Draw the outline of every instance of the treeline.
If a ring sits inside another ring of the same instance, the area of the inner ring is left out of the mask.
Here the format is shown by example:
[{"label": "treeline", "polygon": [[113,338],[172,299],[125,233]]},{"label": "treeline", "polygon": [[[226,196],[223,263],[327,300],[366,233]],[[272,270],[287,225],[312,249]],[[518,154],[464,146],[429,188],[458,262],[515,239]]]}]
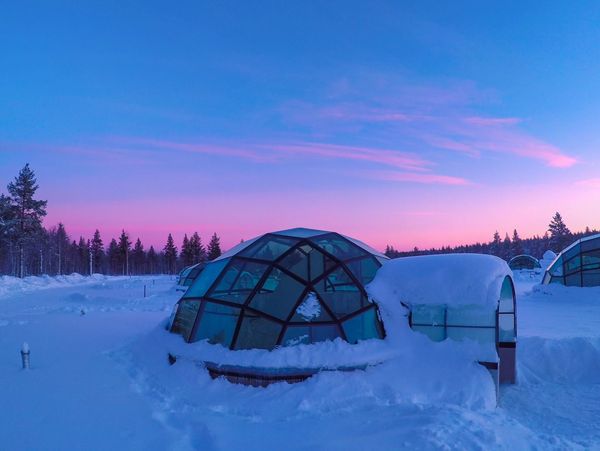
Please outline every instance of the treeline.
[{"label": "treeline", "polygon": [[523,254],[528,254],[540,259],[547,250],[551,250],[557,254],[574,241],[587,236],[599,233],[600,231],[586,227],[585,231],[572,233],[566,225],[561,215],[557,212],[552,218],[547,231],[543,236],[537,236],[522,239],[516,229],[510,237],[507,232],[503,240],[497,230],[490,242],[450,247],[451,246],[421,250],[416,247],[411,251],[399,251],[388,245],[384,253],[390,258],[434,254],[461,253],[477,253],[494,255],[508,261],[515,256]]},{"label": "treeline", "polygon": [[35,195],[38,187],[34,172],[27,164],[7,187],[8,195],[0,194],[0,273],[22,277],[42,274],[55,275],[75,273],[88,274],[98,273],[116,275],[155,274],[159,273],[174,274],[185,266],[213,259],[221,255],[220,240],[217,234],[213,234],[207,246],[204,245],[198,233],[194,232],[190,237],[186,233],[179,249],[170,233],[163,248],[156,249],[152,246],[146,249],[138,237],[133,243],[128,233],[124,229],[118,238],[112,238],[106,245],[97,229],[92,237],[87,238],[81,237],[77,240],[71,238],[62,223],[48,229],[43,227],[42,220],[46,213],[47,201],[36,200]]}]

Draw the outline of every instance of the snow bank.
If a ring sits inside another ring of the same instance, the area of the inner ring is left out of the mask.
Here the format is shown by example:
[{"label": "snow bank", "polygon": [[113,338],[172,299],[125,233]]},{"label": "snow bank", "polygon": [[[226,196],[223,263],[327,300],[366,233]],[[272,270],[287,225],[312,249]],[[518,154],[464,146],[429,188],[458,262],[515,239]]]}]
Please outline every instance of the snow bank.
[{"label": "snow bank", "polygon": [[380,305],[393,309],[402,302],[411,305],[419,304],[436,305],[483,305],[495,309],[498,302],[502,284],[506,276],[512,276],[512,272],[505,261],[495,256],[476,254],[446,254],[399,258],[385,262],[367,288],[369,295]]},{"label": "snow bank", "polygon": [[543,255],[543,259],[539,260],[542,270],[546,270],[553,262],[556,258],[557,256],[558,255],[551,250],[547,250]]},{"label": "snow bank", "polygon": [[0,276],[0,298],[11,294],[24,293],[42,289],[57,288],[82,285],[99,282],[107,280],[107,276],[99,274],[95,274],[91,276],[83,276],[77,273],[70,274],[72,275],[50,276],[46,275],[40,276],[30,276],[22,279],[10,276]]}]

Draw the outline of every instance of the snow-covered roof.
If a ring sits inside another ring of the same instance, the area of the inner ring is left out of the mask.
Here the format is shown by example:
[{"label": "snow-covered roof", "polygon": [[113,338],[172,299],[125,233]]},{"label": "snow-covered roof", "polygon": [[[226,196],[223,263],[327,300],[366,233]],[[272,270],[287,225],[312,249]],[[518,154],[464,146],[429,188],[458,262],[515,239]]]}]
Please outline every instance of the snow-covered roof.
[{"label": "snow-covered roof", "polygon": [[392,259],[384,263],[377,273],[375,279],[366,287],[369,294],[378,304],[397,304],[401,302],[410,305],[424,304],[435,305],[477,305],[488,306],[495,309],[499,301],[502,284],[507,276],[511,276],[512,272],[505,261],[495,256],[478,254],[443,254]]}]

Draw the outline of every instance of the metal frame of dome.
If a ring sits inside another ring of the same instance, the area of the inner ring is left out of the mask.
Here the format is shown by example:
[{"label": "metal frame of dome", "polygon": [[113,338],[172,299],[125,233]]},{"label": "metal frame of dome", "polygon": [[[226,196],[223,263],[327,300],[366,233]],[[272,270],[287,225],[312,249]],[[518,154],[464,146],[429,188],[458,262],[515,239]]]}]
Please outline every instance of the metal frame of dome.
[{"label": "metal frame of dome", "polygon": [[583,287],[600,286],[600,233],[582,238],[576,241],[563,250],[550,265],[546,271],[542,283],[547,284],[557,283],[569,286],[578,286]]},{"label": "metal frame of dome", "polygon": [[185,291],[188,287],[192,285],[193,281],[197,278],[206,265],[205,263],[198,263],[186,267],[181,270],[178,276],[177,285],[177,289],[181,291]]},{"label": "metal frame of dome", "polygon": [[521,270],[525,269],[530,270],[541,269],[541,265],[538,259],[530,255],[522,254],[514,257],[509,260],[508,264],[511,270]]},{"label": "metal frame of dome", "polygon": [[212,343],[218,343],[232,349],[260,348],[271,349],[277,346],[317,342],[339,337],[351,343],[370,338],[383,338],[385,333],[376,305],[368,299],[364,286],[372,280],[385,256],[361,243],[334,232],[306,229],[292,229],[266,234],[239,245],[206,265],[201,274],[178,302],[171,321],[170,331],[180,334],[189,342],[205,339]]}]

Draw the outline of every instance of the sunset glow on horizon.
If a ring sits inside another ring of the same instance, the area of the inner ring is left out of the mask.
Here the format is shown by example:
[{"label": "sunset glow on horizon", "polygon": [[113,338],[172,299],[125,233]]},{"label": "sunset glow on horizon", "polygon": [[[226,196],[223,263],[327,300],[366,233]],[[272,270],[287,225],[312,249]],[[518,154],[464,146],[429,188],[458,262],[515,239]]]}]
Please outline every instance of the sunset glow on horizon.
[{"label": "sunset glow on horizon", "polygon": [[0,21],[2,82],[0,86],[0,193],[27,162],[37,174],[40,198],[48,200],[47,228],[62,222],[72,239],[89,238],[98,228],[106,244],[123,229],[148,246],[163,247],[170,232],[180,247],[183,236],[198,230],[205,244],[216,231],[224,248],[266,232],[297,227],[331,230],[355,237],[382,251],[387,244],[403,250],[490,241],[495,230],[503,236],[517,229],[521,237],[543,235],[553,214],[558,210],[573,231],[600,227],[600,186],[597,120],[600,115],[599,34],[590,5],[573,5],[565,16],[555,6],[512,3],[418,4],[342,2],[316,4],[222,2],[206,5],[185,1],[175,9],[146,4],[143,8],[124,5],[108,10],[81,5],[7,5]]}]

